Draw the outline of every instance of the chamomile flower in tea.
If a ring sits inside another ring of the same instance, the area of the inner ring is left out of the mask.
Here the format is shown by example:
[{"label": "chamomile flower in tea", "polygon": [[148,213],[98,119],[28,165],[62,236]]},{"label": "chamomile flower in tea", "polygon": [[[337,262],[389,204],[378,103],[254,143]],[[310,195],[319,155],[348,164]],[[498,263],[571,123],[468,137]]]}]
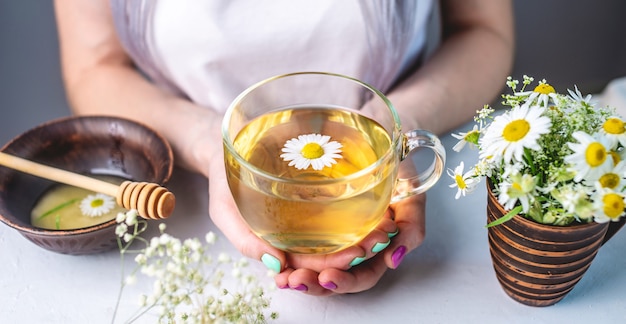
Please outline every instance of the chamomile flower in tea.
[{"label": "chamomile flower in tea", "polygon": [[300,170],[305,170],[310,166],[315,170],[322,170],[325,166],[329,167],[336,163],[336,159],[341,158],[341,152],[342,144],[335,141],[330,141],[330,136],[317,134],[310,134],[306,135],[300,135],[296,138],[291,139],[286,142],[282,150],[283,154],[279,156],[289,163],[289,166],[294,166]]}]

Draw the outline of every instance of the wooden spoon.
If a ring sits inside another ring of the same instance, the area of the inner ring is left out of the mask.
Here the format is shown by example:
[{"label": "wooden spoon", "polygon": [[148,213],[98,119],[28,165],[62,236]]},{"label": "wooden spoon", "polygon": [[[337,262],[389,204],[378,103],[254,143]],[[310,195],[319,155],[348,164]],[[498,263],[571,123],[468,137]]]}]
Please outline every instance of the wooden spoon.
[{"label": "wooden spoon", "polygon": [[175,196],[165,188],[155,183],[124,181],[119,186],[108,182],[82,175],[44,165],[12,155],[0,151],[0,165],[8,167],[29,174],[50,180],[108,195],[116,198],[117,204],[127,209],[136,209],[141,217],[148,219],[162,219],[170,216],[175,206]]}]

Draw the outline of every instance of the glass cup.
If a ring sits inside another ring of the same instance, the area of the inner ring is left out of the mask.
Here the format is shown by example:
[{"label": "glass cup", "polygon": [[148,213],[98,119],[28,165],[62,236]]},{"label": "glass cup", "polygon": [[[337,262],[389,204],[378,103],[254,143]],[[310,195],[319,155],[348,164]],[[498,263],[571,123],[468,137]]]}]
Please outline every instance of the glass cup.
[{"label": "glass cup", "polygon": [[[341,75],[321,72],[301,72],[272,77],[255,84],[243,92],[232,102],[225,115],[222,128],[226,170],[229,186],[241,215],[255,234],[275,247],[291,253],[320,254],[335,252],[359,242],[380,223],[389,204],[425,191],[434,185],[441,176],[445,162],[445,150],[436,135],[424,130],[413,130],[402,134],[399,118],[390,101],[378,90],[356,79]],[[416,148],[427,148],[433,151],[432,163],[425,170],[407,178],[399,178],[398,172],[401,161],[414,161]]]}]

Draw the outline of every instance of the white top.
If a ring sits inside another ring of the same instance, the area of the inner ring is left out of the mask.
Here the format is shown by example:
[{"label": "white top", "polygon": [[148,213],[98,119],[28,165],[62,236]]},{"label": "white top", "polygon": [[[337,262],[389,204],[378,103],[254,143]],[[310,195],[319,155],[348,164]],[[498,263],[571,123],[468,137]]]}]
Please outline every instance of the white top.
[{"label": "white top", "polygon": [[[235,97],[247,87],[266,78],[279,74],[301,71],[325,71],[343,74],[363,80],[384,91],[397,79],[404,69],[418,58],[425,41],[427,20],[432,8],[432,1],[419,1],[410,15],[400,9],[390,8],[387,4],[354,0],[320,0],[303,2],[290,0],[223,1],[174,0],[157,2],[152,22],[153,56],[164,75],[175,84],[194,102],[223,112]],[[396,20],[394,14],[410,18],[413,29],[406,33],[408,41],[397,43],[377,26],[384,26],[385,19]],[[399,59],[389,60],[394,55],[398,55]],[[389,9],[387,13],[377,7]]]}]

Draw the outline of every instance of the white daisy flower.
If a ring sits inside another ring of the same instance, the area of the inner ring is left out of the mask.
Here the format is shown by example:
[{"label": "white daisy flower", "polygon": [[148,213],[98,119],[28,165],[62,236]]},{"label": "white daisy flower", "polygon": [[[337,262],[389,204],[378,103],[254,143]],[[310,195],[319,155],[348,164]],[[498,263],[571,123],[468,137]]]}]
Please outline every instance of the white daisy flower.
[{"label": "white daisy flower", "polygon": [[530,209],[530,202],[536,194],[536,181],[534,176],[527,174],[515,173],[501,183],[499,187],[500,191],[500,195],[498,197],[499,202],[507,209],[510,210],[514,208],[517,201],[521,203],[524,213],[527,213]]},{"label": "white daisy flower", "polygon": [[112,197],[101,193],[98,193],[93,195],[89,195],[81,201],[80,205],[80,209],[83,215],[93,217],[98,217],[108,213],[117,205]]},{"label": "white daisy flower", "polygon": [[484,148],[480,155],[483,158],[491,156],[496,157],[502,157],[507,164],[514,158],[518,161],[522,161],[522,156],[525,148],[536,150],[542,150],[537,141],[541,135],[550,132],[551,121],[548,117],[542,116],[544,109],[538,106],[532,106],[524,105],[516,107],[504,114],[497,116],[480,140],[480,147]]},{"label": "white daisy flower", "polygon": [[626,124],[621,118],[614,116],[607,119],[603,124],[599,132],[604,135],[608,138],[611,147],[615,147],[619,143],[626,147]]},{"label": "white daisy flower", "polygon": [[610,171],[613,167],[613,159],[610,153],[608,140],[602,136],[595,138],[581,131],[577,131],[571,135],[580,143],[568,143],[569,147],[573,150],[573,154],[564,157],[564,161],[570,164],[569,169],[575,174],[574,181],[579,182],[584,179],[591,180],[597,179],[603,174]]},{"label": "white daisy flower", "polygon": [[464,166],[464,162],[461,162],[454,170],[448,169],[447,173],[455,182],[449,185],[450,188],[459,188],[455,196],[455,199],[460,199],[461,195],[464,196],[468,193],[472,192],[476,187],[479,181],[479,178],[475,177],[474,171],[470,170],[464,174],[463,172]]},{"label": "white daisy flower", "polygon": [[598,187],[592,198],[595,209],[594,218],[594,222],[603,223],[610,221],[619,221],[620,217],[625,214],[626,202],[624,195],[607,188]]},{"label": "white daisy flower", "polygon": [[[581,201],[585,201],[587,198],[587,193],[583,190],[577,190],[581,188],[577,188],[581,184],[575,184],[571,185],[568,185],[557,188],[555,188],[550,192],[552,196],[560,202],[565,210],[569,213],[575,213],[576,207]],[[573,185],[577,186],[576,189]]]},{"label": "white daisy flower", "polygon": [[589,94],[585,97],[583,99],[583,97],[576,85],[575,87],[575,91],[568,89],[568,92],[571,98],[576,101],[582,103],[589,105],[590,105],[594,104],[591,102],[592,96],[593,95]]},{"label": "white daisy flower", "polygon": [[311,166],[315,170],[322,170],[325,166],[329,167],[336,163],[335,159],[343,157],[339,154],[343,145],[335,141],[330,141],[330,136],[315,134],[309,134],[307,135],[300,135],[296,138],[291,139],[286,142],[282,150],[284,153],[280,155],[283,160],[289,162],[288,166],[294,166],[300,170],[304,170]]},{"label": "white daisy flower", "polygon": [[508,178],[512,175],[519,173],[521,173],[524,168],[523,164],[519,162],[513,162],[510,164],[506,164],[502,166],[502,171],[503,169],[501,176],[503,179]]},{"label": "white daisy flower", "polygon": [[477,147],[478,143],[478,140],[480,136],[480,132],[478,128],[478,125],[474,125],[472,130],[465,132],[461,132],[458,134],[450,134],[455,138],[460,140],[455,146],[454,144],[453,150],[459,153],[468,142],[472,148]]},{"label": "white daisy flower", "polygon": [[493,170],[497,170],[497,168],[493,162],[492,164],[493,161],[486,159],[480,159],[473,168],[474,173],[481,176],[490,177],[493,175]]},{"label": "white daisy flower", "polygon": [[548,108],[550,105],[550,99],[552,99],[555,103],[558,97],[554,87],[547,83],[545,79],[540,81],[538,85],[531,91],[520,92],[514,94],[518,95],[528,95],[526,102],[531,104],[536,101],[541,107]]},{"label": "white daisy flower", "polygon": [[616,148],[608,152],[611,156],[613,161],[613,165],[616,166],[621,162],[626,160],[626,149],[614,147]]},{"label": "white daisy flower", "polygon": [[621,161],[611,170],[601,175],[597,180],[599,186],[613,190],[618,191],[622,191],[622,189],[626,187],[626,181],[624,177],[626,176],[626,161]]}]

